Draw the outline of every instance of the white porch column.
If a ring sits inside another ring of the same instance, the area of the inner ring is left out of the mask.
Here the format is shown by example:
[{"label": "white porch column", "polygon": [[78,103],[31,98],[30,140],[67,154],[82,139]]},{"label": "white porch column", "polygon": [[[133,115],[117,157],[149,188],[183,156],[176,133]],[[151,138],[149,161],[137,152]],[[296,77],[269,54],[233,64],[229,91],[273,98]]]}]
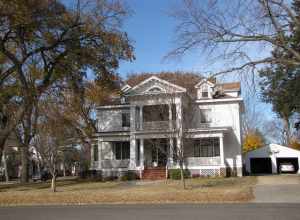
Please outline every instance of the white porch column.
[{"label": "white porch column", "polygon": [[91,164],[90,165],[92,169],[95,169],[94,163],[95,165],[94,160],[94,147],[95,146],[91,145]]},{"label": "white porch column", "polygon": [[220,152],[221,166],[225,166],[224,150],[224,145],[223,141],[224,137],[223,139],[223,134],[221,134],[220,138],[219,136],[220,148]]},{"label": "white porch column", "polygon": [[145,159],[144,154],[144,139],[140,139],[140,165],[141,169],[144,169],[144,157]]},{"label": "white porch column", "polygon": [[168,104],[169,116],[169,128],[170,130],[173,129],[172,124],[172,104]]},{"label": "white porch column", "polygon": [[139,130],[143,130],[143,106],[139,106],[140,109],[139,114],[139,123],[140,127],[139,125]]},{"label": "white porch column", "polygon": [[135,131],[136,129],[136,106],[131,106],[130,109],[130,129],[131,131]]},{"label": "white porch column", "polygon": [[176,140],[177,140],[176,143],[177,143],[176,148],[177,161],[175,165],[177,166],[180,165],[180,160],[184,159],[180,157],[182,156],[181,154],[185,155],[184,154],[184,149],[182,145],[182,139],[178,137]]},{"label": "white porch column", "polygon": [[133,135],[131,138],[130,136],[130,155],[129,170],[135,170],[136,168],[136,139]]},{"label": "white porch column", "polygon": [[102,141],[99,141],[98,144],[98,168],[101,169],[102,167],[102,162],[101,164],[102,158]]},{"label": "white porch column", "polygon": [[172,136],[169,140],[169,146],[170,144],[169,153],[169,166],[172,167],[174,162],[173,160],[174,150],[174,142]]}]

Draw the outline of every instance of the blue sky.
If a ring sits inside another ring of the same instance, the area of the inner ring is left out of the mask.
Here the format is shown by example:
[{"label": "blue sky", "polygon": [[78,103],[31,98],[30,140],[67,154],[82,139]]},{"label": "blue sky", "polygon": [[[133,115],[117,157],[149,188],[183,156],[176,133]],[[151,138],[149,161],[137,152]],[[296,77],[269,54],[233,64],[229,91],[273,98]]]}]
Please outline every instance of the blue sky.
[{"label": "blue sky", "polygon": [[[132,15],[126,20],[125,20],[123,29],[128,35],[134,47],[135,60],[131,62],[121,62],[118,72],[124,78],[131,73],[170,71],[180,70],[198,72],[203,75],[208,71],[212,70],[219,71],[224,69],[221,61],[213,66],[207,62],[207,57],[199,51],[194,51],[186,55],[180,60],[172,60],[164,61],[164,58],[175,46],[173,42],[174,38],[174,32],[176,24],[176,21],[168,15],[171,9],[179,5],[181,0],[124,0],[132,11]],[[271,109],[271,106],[261,102],[259,98],[259,93],[251,94],[249,93],[249,89],[245,89],[245,80],[239,77],[230,75],[226,75],[219,79],[227,81],[237,80],[242,81],[242,93],[244,97],[250,97],[251,101],[254,105],[256,111],[261,113],[265,119],[270,119],[274,118],[274,114]],[[251,48],[256,55],[263,50]],[[63,0],[68,3],[73,0]],[[259,87],[255,87],[256,92]]]},{"label": "blue sky", "polygon": [[[134,45],[136,59],[132,62],[122,62],[118,71],[121,76],[125,77],[131,73],[149,72],[170,71],[181,70],[198,72],[203,73],[207,72],[208,66],[206,62],[207,58],[201,55],[201,51],[194,51],[186,55],[180,60],[172,60],[164,61],[164,57],[175,46],[173,42],[174,38],[174,32],[176,24],[176,20],[167,15],[171,8],[179,4],[180,0],[128,0],[127,2],[129,6],[133,11],[133,15],[124,22],[124,29],[128,34]],[[261,112],[264,118],[270,119],[274,118],[274,114],[271,109],[271,106],[261,102],[259,98],[259,93],[253,94],[249,94],[249,92],[242,88],[243,95],[253,96],[251,101],[256,103],[255,104],[256,111]],[[224,80],[232,79],[236,80],[240,77],[228,76],[220,77]],[[220,64],[216,64],[217,70],[221,70],[223,66],[220,61]]]},{"label": "blue sky", "polygon": [[179,70],[200,71],[199,66],[199,57],[188,55],[184,57],[181,61],[173,60],[163,61],[164,56],[173,48],[172,40],[174,39],[174,33],[175,23],[174,19],[168,16],[168,12],[173,5],[179,2],[174,0],[169,1],[163,0],[153,0],[149,1],[143,0],[128,0],[129,7],[134,11],[132,16],[126,21],[124,27],[130,38],[133,42],[135,49],[136,60],[131,63],[121,63],[119,72],[122,76],[126,76],[129,73],[136,72],[134,73],[143,72],[156,72],[170,70]]}]

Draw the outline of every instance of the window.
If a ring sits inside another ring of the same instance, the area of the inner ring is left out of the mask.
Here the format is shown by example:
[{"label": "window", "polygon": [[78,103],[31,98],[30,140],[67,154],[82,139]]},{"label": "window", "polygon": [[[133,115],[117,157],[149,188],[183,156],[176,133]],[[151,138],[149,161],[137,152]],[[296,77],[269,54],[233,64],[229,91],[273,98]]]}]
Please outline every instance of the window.
[{"label": "window", "polygon": [[130,113],[128,112],[123,112],[122,115],[122,127],[130,127]]},{"label": "window", "polygon": [[208,98],[208,92],[206,91],[202,91],[202,98]]},{"label": "window", "polygon": [[137,154],[136,160],[136,164],[139,165],[140,165],[140,139],[137,139],[136,142],[137,146],[136,144],[136,156]]},{"label": "window", "polygon": [[129,159],[130,157],[130,143],[128,142],[115,142],[114,147],[115,154],[115,158],[116,160],[120,160]]},{"label": "window", "polygon": [[219,138],[201,138],[203,139],[196,140],[194,143],[194,157],[215,157],[220,156],[220,149]]},{"label": "window", "polygon": [[162,90],[161,89],[157,87],[154,87],[149,90],[147,91],[155,93],[162,92]]},{"label": "window", "polygon": [[208,94],[209,96],[208,91],[208,86],[207,85],[203,85],[202,92],[201,93],[201,97],[204,98],[208,98]]},{"label": "window", "polygon": [[212,122],[211,117],[211,109],[200,109],[200,118],[201,116],[200,122],[203,123],[210,123]]},{"label": "window", "polygon": [[98,145],[93,145],[93,157],[94,161],[98,161],[99,160],[99,156]]}]

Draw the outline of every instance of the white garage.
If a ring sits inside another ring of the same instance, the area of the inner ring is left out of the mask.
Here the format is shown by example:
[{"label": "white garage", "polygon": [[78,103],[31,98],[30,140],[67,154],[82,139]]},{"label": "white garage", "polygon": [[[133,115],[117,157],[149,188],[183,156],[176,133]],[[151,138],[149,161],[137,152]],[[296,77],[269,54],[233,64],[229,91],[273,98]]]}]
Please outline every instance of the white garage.
[{"label": "white garage", "polygon": [[244,165],[247,173],[254,174],[273,174],[280,173],[280,165],[285,165],[287,164],[294,167],[294,173],[300,174],[299,163],[300,165],[300,151],[294,149],[279,145],[275,144],[271,144],[269,145],[249,152],[244,155]]}]

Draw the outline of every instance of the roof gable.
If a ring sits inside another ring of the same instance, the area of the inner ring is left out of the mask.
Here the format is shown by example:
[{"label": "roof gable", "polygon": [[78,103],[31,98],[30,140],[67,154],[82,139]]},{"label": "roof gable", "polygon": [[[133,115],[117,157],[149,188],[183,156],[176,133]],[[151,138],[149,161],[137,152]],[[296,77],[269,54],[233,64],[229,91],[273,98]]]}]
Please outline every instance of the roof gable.
[{"label": "roof gable", "polygon": [[210,86],[210,87],[214,87],[215,85],[215,84],[206,79],[204,79],[202,80],[194,86],[196,87],[194,88],[199,88],[204,84],[206,84]]},{"label": "roof gable", "polygon": [[180,86],[174,84],[155,76],[152,76],[141,82],[132,88],[128,91],[130,95],[137,94],[162,93],[171,93],[186,92],[186,89]]}]

